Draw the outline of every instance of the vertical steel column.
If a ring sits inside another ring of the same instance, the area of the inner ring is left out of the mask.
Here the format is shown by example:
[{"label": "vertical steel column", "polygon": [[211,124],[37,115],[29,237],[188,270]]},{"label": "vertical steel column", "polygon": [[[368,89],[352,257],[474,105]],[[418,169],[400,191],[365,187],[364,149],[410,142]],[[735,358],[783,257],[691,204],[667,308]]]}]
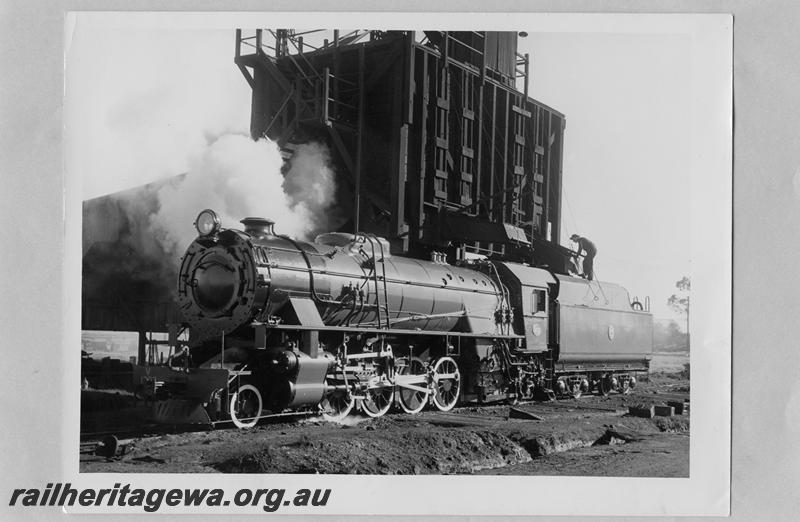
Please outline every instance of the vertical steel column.
[{"label": "vertical steel column", "polygon": [[[469,70],[461,69],[462,87],[459,99],[460,103],[459,110],[456,116],[460,122],[462,131],[455,141],[456,149],[456,164],[460,174],[458,194],[459,198],[458,202],[466,207],[471,207],[476,199],[475,180],[475,134],[476,122],[475,113],[474,78]],[[465,171],[464,166],[466,162],[472,167]],[[465,194],[464,188],[465,184],[469,187],[469,191]]]},{"label": "vertical steel column", "polygon": [[[336,100],[340,100],[339,80],[342,76],[341,71],[341,56],[340,49],[338,45],[338,30],[334,31],[335,39],[335,44],[332,56],[334,81],[333,84],[333,98]],[[340,117],[339,109],[337,109],[334,114],[335,119]],[[363,69],[363,64],[359,63],[360,70]]]},{"label": "vertical steel column", "polygon": [[141,330],[138,333],[138,352],[137,357],[138,365],[142,366],[146,365],[147,361],[146,350],[147,342],[146,333]]},{"label": "vertical steel column", "polygon": [[235,55],[235,59],[239,59],[241,55],[241,44],[242,30],[240,29],[236,29],[236,40]]},{"label": "vertical steel column", "polygon": [[547,134],[545,144],[545,156],[547,160],[542,169],[542,178],[540,182],[543,202],[542,223],[540,234],[547,239],[547,231],[550,214],[550,207],[552,203],[550,196],[550,182],[552,174],[553,159],[552,158],[552,143],[550,139],[552,132],[553,115],[551,111],[547,111],[547,126],[546,124]]},{"label": "vertical steel column", "polygon": [[[496,220],[495,211],[495,206],[494,189],[496,181],[496,145],[497,99],[497,86],[492,83],[492,111],[491,128],[490,153],[489,194],[489,210],[488,208],[489,219],[493,221]],[[488,248],[494,250],[494,243],[489,243]]]},{"label": "vertical steel column", "polygon": [[[295,123],[306,116],[302,113],[303,107],[301,104],[301,97],[302,86],[300,77],[295,78],[294,93],[294,102],[295,112],[293,122],[289,125],[291,126]],[[278,146],[282,149],[286,143],[292,138],[291,134],[284,132]]]},{"label": "vertical steel column", "polygon": [[486,39],[484,35],[484,47],[481,56],[478,101],[476,108],[477,116],[476,120],[477,132],[477,145],[475,161],[476,170],[475,171],[475,183],[477,188],[476,193],[476,203],[480,199],[482,191],[482,165],[484,110],[484,94],[486,79],[485,68]]},{"label": "vertical steel column", "polygon": [[502,191],[502,210],[501,214],[504,223],[509,219],[508,208],[509,210],[508,199],[508,147],[509,149],[508,142],[509,128],[510,120],[514,119],[510,117],[510,96],[507,90],[502,90],[505,97],[504,118],[503,132],[504,132],[502,153],[503,155],[503,169],[502,174],[503,178]]},{"label": "vertical steel column", "polygon": [[529,95],[529,54],[525,52],[524,59],[524,92],[526,97],[530,96]]},{"label": "vertical steel column", "polygon": [[[438,74],[435,92],[436,102],[434,114],[435,118],[434,178],[433,183],[433,199],[445,204],[450,201],[451,187],[451,181],[448,170],[448,157],[450,157],[451,107],[450,102],[451,98],[448,63],[449,33],[444,31],[443,49],[440,56],[441,62],[438,69]],[[443,190],[438,189],[443,182]]]},{"label": "vertical steel column", "polygon": [[422,51],[423,62],[421,70],[422,88],[419,124],[420,131],[419,150],[420,159],[417,195],[416,221],[415,225],[417,229],[417,239],[421,239],[423,234],[426,182],[426,175],[428,167],[427,147],[428,143],[428,136],[427,132],[430,107],[430,87],[429,64],[429,53],[426,51]]},{"label": "vertical steel column", "polygon": [[[484,67],[482,63],[481,70],[481,75],[479,79],[478,103],[475,107],[477,114],[476,123],[476,145],[475,158],[473,162],[474,172],[475,199],[473,203],[474,213],[479,215],[482,193],[482,181],[483,159],[482,155],[483,147],[484,100],[484,92],[485,82]],[[480,242],[476,241],[473,246],[480,248],[481,246]]]},{"label": "vertical steel column", "polygon": [[[404,252],[407,248],[408,239],[405,233],[405,192],[408,134],[408,126],[405,122],[404,97],[404,65],[403,61],[398,61],[390,70],[392,78],[391,133],[392,139],[390,180],[390,202],[391,206],[390,227],[390,239],[393,247],[398,245],[397,238],[403,238],[398,248]],[[406,50],[403,40],[396,43],[404,51]]]},{"label": "vertical steel column", "polygon": [[[442,94],[446,99],[447,103],[446,112],[446,120],[442,127],[445,131],[447,139],[446,139],[444,171],[445,175],[445,195],[444,199],[447,203],[450,198],[450,185],[451,181],[447,169],[447,156],[450,151],[450,93],[449,72],[448,68],[449,62],[449,31],[444,31],[444,47],[442,59],[440,85],[443,81]],[[440,98],[437,92],[437,105]],[[437,143],[439,135],[437,128]],[[439,111],[437,109],[437,121]]]},{"label": "vertical steel column", "polygon": [[329,126],[331,125],[330,116],[329,105],[331,97],[330,90],[330,71],[328,67],[323,67],[323,91],[321,95],[322,100],[322,113],[321,118],[324,125]]},{"label": "vertical steel column", "polygon": [[444,46],[442,53],[443,62],[441,67],[446,69],[448,65],[449,51],[449,32],[445,31],[443,40]]},{"label": "vertical steel column", "polygon": [[[362,149],[364,118],[364,105],[365,91],[364,78],[365,56],[364,46],[360,46],[359,51],[358,74],[358,117],[357,140],[357,146],[355,168],[355,200],[354,221],[355,229],[354,233],[358,234],[360,230],[361,177]],[[338,50],[338,30],[335,34],[335,40]]]},{"label": "vertical steel column", "polygon": [[405,121],[413,124],[414,120],[413,107],[414,109],[414,97],[416,88],[415,79],[415,52],[414,31],[409,31],[406,36],[406,47],[405,51],[406,61],[405,75],[406,73],[405,94],[407,106]]},{"label": "vertical steel column", "polygon": [[553,241],[560,244],[560,233],[561,217],[562,201],[561,194],[563,161],[564,139],[564,133],[566,125],[565,119],[562,116],[561,121],[561,131],[559,145],[559,158],[557,171],[555,174],[555,185],[557,192],[556,202],[555,206],[556,212],[553,221]]}]

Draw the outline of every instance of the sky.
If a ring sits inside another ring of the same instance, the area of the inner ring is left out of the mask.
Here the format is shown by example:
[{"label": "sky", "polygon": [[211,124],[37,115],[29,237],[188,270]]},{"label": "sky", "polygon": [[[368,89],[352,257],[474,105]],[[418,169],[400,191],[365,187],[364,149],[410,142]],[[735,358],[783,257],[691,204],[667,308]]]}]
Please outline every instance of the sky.
[{"label": "sky", "polygon": [[665,301],[676,291],[675,283],[690,271],[690,203],[689,198],[691,167],[688,125],[690,121],[690,38],[683,34],[569,33],[532,33],[520,39],[519,52],[529,54],[532,62],[529,95],[564,113],[566,120],[563,173],[562,244],[569,245],[568,238],[574,233],[590,238],[598,248],[594,271],[598,279],[622,284],[634,295],[650,297],[653,311],[657,317],[674,317]]},{"label": "sky", "polygon": [[[520,40],[520,52],[530,53],[532,59],[530,96],[564,113],[567,121],[563,170],[562,245],[573,232],[590,238],[598,247],[595,269],[598,279],[624,285],[633,296],[649,296],[655,317],[675,317],[665,302],[675,290],[675,282],[690,273],[690,180],[700,172],[690,156],[692,147],[689,125],[693,103],[692,42],[688,35],[679,33],[615,32],[605,29],[601,32],[530,32]],[[222,135],[249,134],[250,88],[234,64],[234,27],[192,29],[185,24],[176,28],[166,24],[103,24],[95,18],[79,18],[67,37],[65,122],[65,155],[69,179],[76,180],[85,200],[184,172]]]},{"label": "sky", "polygon": [[79,16],[68,47],[66,60],[65,147],[66,163],[82,184],[82,195],[86,199],[133,187],[155,180],[186,172],[193,160],[200,156],[215,138],[228,133],[249,135],[250,88],[233,62],[235,37],[234,30],[202,30],[107,26],[96,20],[89,23]]}]

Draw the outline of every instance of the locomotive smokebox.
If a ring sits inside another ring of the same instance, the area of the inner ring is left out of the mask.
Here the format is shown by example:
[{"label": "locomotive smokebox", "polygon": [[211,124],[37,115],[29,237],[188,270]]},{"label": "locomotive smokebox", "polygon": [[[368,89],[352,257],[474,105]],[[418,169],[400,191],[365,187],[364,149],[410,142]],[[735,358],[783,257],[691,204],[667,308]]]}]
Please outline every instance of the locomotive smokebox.
[{"label": "locomotive smokebox", "polygon": [[195,296],[198,304],[208,312],[214,313],[229,307],[236,293],[238,282],[235,268],[227,257],[219,255],[209,257],[202,265],[198,266],[194,273],[195,283]]},{"label": "locomotive smokebox", "polygon": [[[256,265],[252,255],[252,247],[248,244],[247,235],[235,230],[223,230],[213,235],[201,235],[189,247],[184,255],[179,273],[177,299],[178,305],[197,340],[218,336],[223,332],[229,334],[252,318],[258,280]],[[269,228],[271,221],[258,219],[264,229]]]},{"label": "locomotive smokebox", "polygon": [[245,227],[244,232],[257,238],[262,238],[268,236],[274,236],[274,221],[265,218],[255,217],[247,217],[240,221]]}]

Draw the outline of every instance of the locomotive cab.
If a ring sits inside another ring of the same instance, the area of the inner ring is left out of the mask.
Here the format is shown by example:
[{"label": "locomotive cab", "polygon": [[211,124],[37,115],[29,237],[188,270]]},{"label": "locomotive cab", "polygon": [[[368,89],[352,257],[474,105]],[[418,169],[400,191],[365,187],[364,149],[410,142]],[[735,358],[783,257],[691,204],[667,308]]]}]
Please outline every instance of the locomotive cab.
[{"label": "locomotive cab", "polygon": [[528,353],[540,353],[548,351],[549,341],[550,289],[556,282],[552,274],[546,270],[516,263],[504,262],[495,263],[501,277],[508,287],[512,308],[517,311],[514,317],[514,332],[525,337],[525,346],[521,351]]}]

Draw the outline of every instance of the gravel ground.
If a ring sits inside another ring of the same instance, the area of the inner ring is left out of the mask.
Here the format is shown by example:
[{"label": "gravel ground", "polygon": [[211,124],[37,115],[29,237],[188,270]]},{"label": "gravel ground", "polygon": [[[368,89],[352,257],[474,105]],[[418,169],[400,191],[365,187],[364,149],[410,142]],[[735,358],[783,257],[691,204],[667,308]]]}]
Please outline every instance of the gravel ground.
[{"label": "gravel ground", "polygon": [[[689,416],[641,418],[628,415],[628,406],[659,404],[678,399],[688,399],[689,381],[680,373],[653,374],[648,382],[642,382],[631,395],[590,396],[554,402],[488,406],[466,406],[447,413],[428,410],[414,416],[393,412],[377,420],[353,416],[340,424],[326,422],[316,417],[265,422],[251,430],[222,429],[136,437],[130,440],[123,455],[111,459],[83,452],[79,468],[83,472],[189,473],[307,473],[358,474],[477,474],[686,477],[689,473]],[[102,426],[102,413],[93,415],[92,427]],[[108,414],[117,426],[120,409]],[[529,413],[541,419],[523,418]]]}]

